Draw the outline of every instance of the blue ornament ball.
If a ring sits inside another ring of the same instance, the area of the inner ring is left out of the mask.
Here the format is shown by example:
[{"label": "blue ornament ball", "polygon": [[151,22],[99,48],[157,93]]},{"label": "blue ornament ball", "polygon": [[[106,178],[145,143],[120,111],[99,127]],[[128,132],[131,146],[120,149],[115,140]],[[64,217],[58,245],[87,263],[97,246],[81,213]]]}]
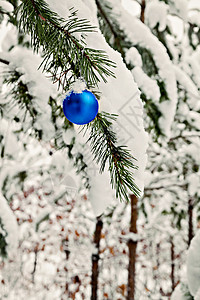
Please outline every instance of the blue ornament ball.
[{"label": "blue ornament ball", "polygon": [[63,102],[63,110],[66,117],[69,121],[75,124],[82,125],[87,124],[93,120],[96,116],[98,112],[98,108],[99,108],[98,102],[94,94],[86,89],[81,92],[82,93],[77,93],[73,91],[66,95],[66,96]]}]

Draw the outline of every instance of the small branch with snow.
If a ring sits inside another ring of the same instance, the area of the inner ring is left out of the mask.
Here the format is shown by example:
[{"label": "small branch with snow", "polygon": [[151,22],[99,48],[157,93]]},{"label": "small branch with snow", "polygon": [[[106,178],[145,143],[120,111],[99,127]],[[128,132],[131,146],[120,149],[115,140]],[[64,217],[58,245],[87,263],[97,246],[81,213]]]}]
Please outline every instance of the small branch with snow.
[{"label": "small branch with snow", "polygon": [[0,193],[0,218],[3,225],[7,233],[6,239],[7,245],[8,243],[7,252],[8,256],[10,257],[15,254],[18,246],[18,225],[15,217],[12,211],[9,206],[7,201],[4,196]]},{"label": "small branch with snow", "polygon": [[9,65],[10,63],[10,62],[4,59],[0,58],[0,62],[4,64]]},{"label": "small branch with snow", "polygon": [[129,233],[125,235],[122,235],[118,238],[123,241],[128,242],[132,241],[133,242],[137,242],[141,240],[141,236],[137,233],[129,232]]}]

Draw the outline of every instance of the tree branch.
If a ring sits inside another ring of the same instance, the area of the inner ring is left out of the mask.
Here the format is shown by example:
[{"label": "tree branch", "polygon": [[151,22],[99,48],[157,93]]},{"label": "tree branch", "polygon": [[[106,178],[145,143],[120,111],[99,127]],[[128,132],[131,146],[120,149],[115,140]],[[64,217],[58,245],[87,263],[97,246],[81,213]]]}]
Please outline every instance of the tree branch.
[{"label": "tree branch", "polygon": [[168,188],[175,187],[179,187],[183,188],[187,185],[183,184],[182,185],[180,184],[181,185],[177,184],[170,184],[172,185],[161,186],[145,188],[144,191],[146,192],[147,191],[158,190]]},{"label": "tree branch", "polygon": [[10,62],[4,59],[0,58],[0,62],[4,64],[9,65],[10,63]]},{"label": "tree branch", "polygon": [[122,55],[123,58],[125,54],[123,49],[121,45],[119,40],[119,36],[118,32],[116,32],[112,24],[106,14],[101,5],[99,0],[96,0],[96,4],[98,9],[105,21],[109,27],[112,33],[119,48],[120,52]]},{"label": "tree branch", "polygon": [[187,140],[187,138],[198,137],[200,137],[200,134],[196,134],[192,135],[188,135],[184,136],[180,135],[170,138],[169,142],[171,142],[177,139],[182,139]]},{"label": "tree branch", "polygon": [[140,18],[141,22],[143,22],[144,24],[145,19],[145,15],[146,1],[144,0],[142,0],[141,7],[141,11]]},{"label": "tree branch", "polygon": [[[81,52],[82,52],[82,56],[86,58],[89,62],[92,67],[97,71],[98,71],[98,69],[96,65],[90,58],[84,50],[84,46],[83,46],[78,43],[77,42],[75,38],[71,35],[69,31],[61,27],[50,20],[48,20],[41,15],[36,5],[34,0],[30,0],[33,6],[36,13],[40,18],[43,21],[48,23],[48,22],[52,25],[57,29],[60,31],[61,31],[68,37],[69,37],[72,42],[73,43],[74,43],[77,49]],[[80,71],[79,73],[79,70],[77,74],[77,69],[75,65],[71,59],[70,60],[70,64],[73,70],[77,76],[78,77],[82,76],[81,75]]]}]

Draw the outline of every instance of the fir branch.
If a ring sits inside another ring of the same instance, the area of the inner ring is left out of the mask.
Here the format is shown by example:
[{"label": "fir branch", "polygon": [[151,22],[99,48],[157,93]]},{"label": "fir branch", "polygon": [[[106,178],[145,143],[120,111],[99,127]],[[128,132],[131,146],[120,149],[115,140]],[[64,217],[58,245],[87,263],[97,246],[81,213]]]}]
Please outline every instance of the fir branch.
[{"label": "fir branch", "polygon": [[111,183],[112,188],[116,190],[116,197],[128,201],[130,200],[128,194],[131,192],[138,197],[140,196],[140,190],[134,182],[133,175],[133,170],[138,168],[134,163],[135,158],[131,154],[126,146],[117,146],[117,139],[116,134],[112,128],[112,122],[116,120],[116,115],[111,115],[107,113],[103,112],[98,114],[94,121],[87,125],[86,128],[91,130],[90,135],[87,142],[91,143],[91,150],[97,163],[100,163],[100,174],[104,171],[108,162],[108,168],[110,173]]},{"label": "fir branch", "polygon": [[[61,72],[65,72],[69,65],[73,75],[69,78],[65,75],[63,85],[68,89],[71,83],[78,77],[83,76],[88,86],[96,86],[100,80],[100,76],[106,83],[106,77],[115,75],[110,68],[115,67],[115,63],[111,61],[103,50],[97,50],[86,47],[85,40],[85,34],[89,32],[94,32],[95,27],[90,25],[86,19],[78,19],[76,15],[76,11],[72,11],[70,16],[67,21],[60,17],[55,13],[51,11],[44,0],[25,0],[19,7],[18,11],[20,14],[19,28],[25,32],[31,34],[31,40],[34,51],[38,52],[39,48],[42,47],[44,59],[41,65],[43,65],[43,71],[50,71],[57,75],[58,70]],[[81,35],[79,39],[75,36],[77,34]]]}]

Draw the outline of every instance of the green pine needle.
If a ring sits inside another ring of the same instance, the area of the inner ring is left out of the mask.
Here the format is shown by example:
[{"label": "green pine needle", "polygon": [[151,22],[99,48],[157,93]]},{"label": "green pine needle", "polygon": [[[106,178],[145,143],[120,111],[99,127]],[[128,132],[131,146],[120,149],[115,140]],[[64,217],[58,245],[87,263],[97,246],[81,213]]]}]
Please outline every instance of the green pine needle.
[{"label": "green pine needle", "polygon": [[[44,59],[41,65],[43,67],[43,71],[51,72],[54,81],[58,81],[63,88],[67,90],[77,77],[83,76],[88,86],[97,86],[101,78],[105,82],[109,76],[115,76],[113,71],[110,69],[116,66],[114,62],[109,59],[105,51],[92,49],[86,47],[85,38],[85,34],[94,32],[96,28],[90,24],[88,20],[84,19],[78,19],[77,14],[76,16],[77,11],[71,10],[71,14],[67,20],[59,17],[56,13],[51,11],[44,0],[23,0],[18,9],[18,14],[20,15],[19,28],[25,33],[31,34],[31,44],[35,52],[37,52],[42,49]],[[70,71],[72,72],[72,76],[70,76]],[[78,33],[79,39],[76,37]]]},{"label": "green pine needle", "polygon": [[100,174],[104,171],[106,166],[108,165],[108,169],[110,173],[111,183],[112,188],[116,190],[116,197],[126,201],[130,201],[129,196],[130,191],[138,197],[140,196],[140,191],[134,181],[133,176],[133,170],[138,168],[134,163],[135,159],[127,148],[126,146],[118,146],[117,136],[112,127],[112,122],[116,121],[117,115],[101,112],[103,113],[98,113],[97,117],[90,124],[86,125],[86,129],[90,129],[90,136],[87,142],[89,142],[91,146],[91,150],[97,163],[100,164]]}]

